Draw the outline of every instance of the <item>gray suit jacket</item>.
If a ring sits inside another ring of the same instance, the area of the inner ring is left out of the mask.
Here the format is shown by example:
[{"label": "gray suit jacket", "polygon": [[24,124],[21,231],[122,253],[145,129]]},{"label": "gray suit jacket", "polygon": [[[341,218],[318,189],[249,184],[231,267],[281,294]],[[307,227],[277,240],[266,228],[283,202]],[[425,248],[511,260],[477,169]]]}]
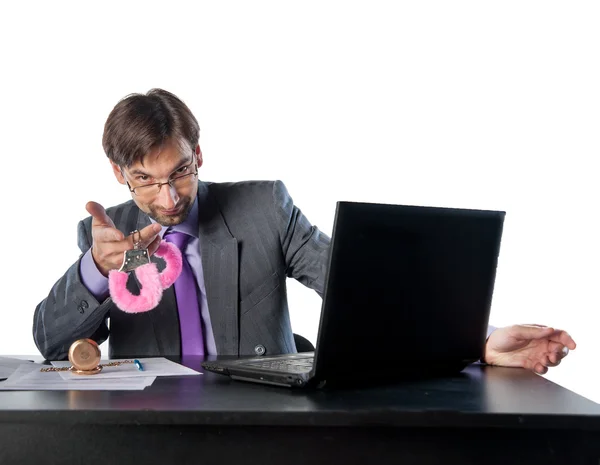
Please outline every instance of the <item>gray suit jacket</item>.
[{"label": "gray suit jacket", "polygon": [[[263,346],[266,354],[290,353],[296,350],[289,318],[285,279],[290,276],[322,295],[330,238],[311,225],[294,203],[282,182],[251,181],[235,183],[199,183],[198,195],[201,254],[209,310],[218,354],[227,355],[255,355],[255,348]],[[35,310],[33,329],[35,343],[44,357],[53,360],[66,358],[70,344],[80,338],[90,337],[100,343],[108,339],[110,326],[109,353],[111,357],[180,356],[180,339],[178,315],[173,287],[166,290],[158,307],[143,314],[127,314],[116,308],[110,298],[99,303],[82,283],[79,271],[80,256]],[[106,210],[116,227],[126,235],[135,229],[141,229],[151,223],[148,216],[139,210],[133,200]],[[78,243],[83,255],[91,246],[91,216],[78,224]]]}]

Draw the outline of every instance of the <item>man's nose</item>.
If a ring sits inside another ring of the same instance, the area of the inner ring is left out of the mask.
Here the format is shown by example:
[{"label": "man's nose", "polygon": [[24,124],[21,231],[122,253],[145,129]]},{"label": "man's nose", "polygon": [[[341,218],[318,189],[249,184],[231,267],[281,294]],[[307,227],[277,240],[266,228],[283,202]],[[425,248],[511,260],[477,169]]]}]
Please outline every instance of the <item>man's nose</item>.
[{"label": "man's nose", "polygon": [[176,189],[169,184],[165,184],[161,186],[161,188],[157,200],[160,206],[167,210],[174,209],[179,199]]}]

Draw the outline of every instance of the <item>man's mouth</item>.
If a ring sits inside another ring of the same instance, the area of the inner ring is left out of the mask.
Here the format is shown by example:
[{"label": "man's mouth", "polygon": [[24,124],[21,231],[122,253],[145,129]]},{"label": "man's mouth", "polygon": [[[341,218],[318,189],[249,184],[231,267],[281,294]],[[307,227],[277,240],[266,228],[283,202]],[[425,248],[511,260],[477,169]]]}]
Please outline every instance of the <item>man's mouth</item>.
[{"label": "man's mouth", "polygon": [[180,207],[170,210],[163,210],[162,209],[161,214],[168,216],[172,216],[176,215],[180,212],[181,208],[181,205]]}]

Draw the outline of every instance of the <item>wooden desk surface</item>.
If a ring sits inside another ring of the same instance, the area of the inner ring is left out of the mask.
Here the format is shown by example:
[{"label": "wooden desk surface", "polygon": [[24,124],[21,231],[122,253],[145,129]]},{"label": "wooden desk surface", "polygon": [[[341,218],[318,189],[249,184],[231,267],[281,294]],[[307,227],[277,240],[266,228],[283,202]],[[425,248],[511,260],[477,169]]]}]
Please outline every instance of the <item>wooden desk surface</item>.
[{"label": "wooden desk surface", "polygon": [[[70,464],[85,458],[86,462],[125,463],[142,460],[148,463],[193,463],[199,450],[219,463],[238,462],[253,457],[261,463],[326,463],[330,460],[359,463],[376,458],[382,463],[419,457],[414,463],[434,463],[442,457],[449,463],[477,463],[485,453],[485,463],[500,463],[513,453],[510,463],[553,463],[568,458],[570,463],[600,463],[600,406],[543,378],[524,370],[472,365],[459,375],[447,378],[404,382],[392,386],[324,391],[298,390],[233,381],[226,377],[210,373],[198,376],[157,378],[153,385],[142,391],[36,391],[0,392],[0,463],[41,460],[47,463],[59,463],[68,458]],[[201,371],[200,358],[185,360],[185,365]],[[49,452],[41,452],[46,445]]]}]

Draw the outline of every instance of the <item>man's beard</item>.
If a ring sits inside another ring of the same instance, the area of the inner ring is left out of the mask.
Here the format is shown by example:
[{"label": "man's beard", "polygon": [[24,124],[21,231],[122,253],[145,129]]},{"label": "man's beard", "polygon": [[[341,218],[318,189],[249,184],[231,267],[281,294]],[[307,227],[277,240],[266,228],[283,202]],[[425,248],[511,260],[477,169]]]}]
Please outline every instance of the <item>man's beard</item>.
[{"label": "man's beard", "polygon": [[149,211],[148,215],[158,223],[162,225],[167,227],[177,225],[185,221],[187,218],[192,208],[193,204],[193,199],[190,197],[181,197],[179,203],[182,207],[180,213],[176,215],[166,215],[160,214],[157,207],[153,205],[148,206]]}]

